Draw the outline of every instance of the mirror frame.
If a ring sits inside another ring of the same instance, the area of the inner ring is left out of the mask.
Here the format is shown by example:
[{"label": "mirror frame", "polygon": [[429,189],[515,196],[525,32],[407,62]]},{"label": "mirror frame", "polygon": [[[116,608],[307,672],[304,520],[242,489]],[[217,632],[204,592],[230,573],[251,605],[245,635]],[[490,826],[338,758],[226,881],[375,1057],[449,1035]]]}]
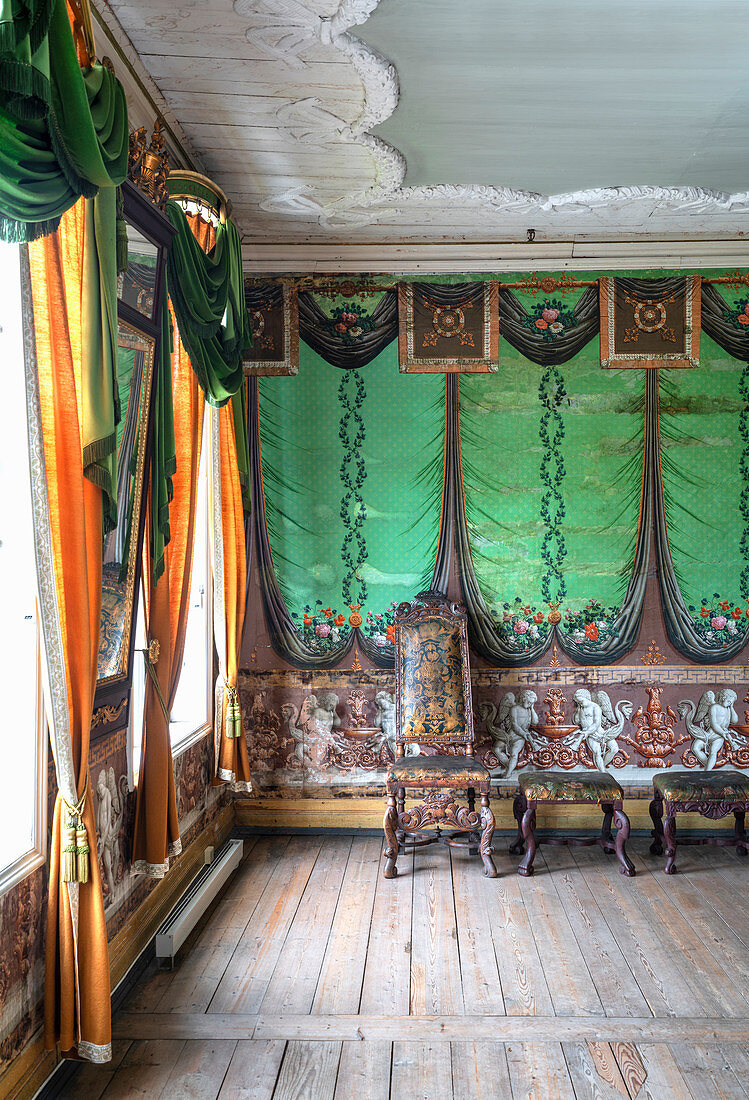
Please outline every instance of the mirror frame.
[{"label": "mirror frame", "polygon": [[118,299],[118,323],[153,342],[153,356],[148,394],[146,440],[142,461],[139,454],[137,475],[141,484],[136,488],[138,510],[131,533],[131,553],[127,577],[127,605],[125,613],[125,627],[119,671],[113,676],[97,679],[91,737],[127,723],[133,663],[134,633],[132,628],[136,595],[140,586],[147,496],[147,480],[149,476],[152,447],[154,402],[152,398],[153,388],[157,380],[160,335],[159,322],[162,297],[166,292],[166,259],[175,231],[170,222],[152,202],[128,180],[121,186],[125,219],[158,248],[153,320]]}]

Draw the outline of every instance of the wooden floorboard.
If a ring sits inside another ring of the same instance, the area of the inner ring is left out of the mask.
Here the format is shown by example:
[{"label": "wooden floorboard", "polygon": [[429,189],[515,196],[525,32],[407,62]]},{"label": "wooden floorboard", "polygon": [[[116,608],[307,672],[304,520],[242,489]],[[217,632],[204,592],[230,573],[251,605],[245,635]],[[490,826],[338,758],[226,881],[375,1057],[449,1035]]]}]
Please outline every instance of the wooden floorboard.
[{"label": "wooden floorboard", "polygon": [[381,836],[258,837],[214,910],[190,938],[170,973],[150,967],[113,1023],[114,1060],[106,1066],[85,1066],[59,1096],[178,1100],[452,1100],[746,1100],[749,1090],[749,865],[727,849],[681,847],[678,876],[666,876],[642,838],[629,843],[638,874],[631,879],[618,875],[618,862],[598,849],[540,848],[534,877],[521,880],[503,839],[495,843],[499,879],[485,879],[479,859],[435,846],[400,855],[398,878],[384,880]]}]

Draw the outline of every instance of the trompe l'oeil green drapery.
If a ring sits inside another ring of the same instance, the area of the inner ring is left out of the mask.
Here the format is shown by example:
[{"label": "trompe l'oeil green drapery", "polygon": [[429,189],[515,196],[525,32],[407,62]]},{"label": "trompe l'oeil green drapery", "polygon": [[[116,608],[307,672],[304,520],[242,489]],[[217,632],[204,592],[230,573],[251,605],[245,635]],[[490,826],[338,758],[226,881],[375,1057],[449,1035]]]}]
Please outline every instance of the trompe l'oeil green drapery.
[{"label": "trompe l'oeil green drapery", "polygon": [[82,196],[92,198],[100,188],[120,185],[126,176],[128,156],[128,119],[124,90],[115,76],[98,63],[83,71],[79,66],[65,0],[0,0],[0,239],[21,244],[54,231],[62,214]]},{"label": "trompe l'oeil green drapery", "polygon": [[215,245],[207,255],[195,238],[183,210],[175,201],[166,203],[165,212],[177,231],[168,260],[167,273],[168,287],[181,337],[208,403],[216,407],[224,405],[240,390],[243,379],[242,351],[251,345],[251,333],[244,295],[240,238],[236,228],[231,221],[217,225]]}]

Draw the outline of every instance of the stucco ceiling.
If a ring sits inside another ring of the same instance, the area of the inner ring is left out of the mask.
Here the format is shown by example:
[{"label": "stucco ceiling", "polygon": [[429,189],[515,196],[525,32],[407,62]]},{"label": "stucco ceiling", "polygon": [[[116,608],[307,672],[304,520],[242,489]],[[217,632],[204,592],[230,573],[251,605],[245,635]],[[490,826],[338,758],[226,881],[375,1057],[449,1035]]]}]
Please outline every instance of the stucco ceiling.
[{"label": "stucco ceiling", "polygon": [[749,18],[747,0],[633,0],[626,5],[586,0],[233,0],[108,0],[108,17],[114,14],[209,173],[231,197],[247,254],[269,242],[309,248],[521,241],[531,226],[539,240],[558,242],[742,238],[749,225],[749,71],[744,54]]}]

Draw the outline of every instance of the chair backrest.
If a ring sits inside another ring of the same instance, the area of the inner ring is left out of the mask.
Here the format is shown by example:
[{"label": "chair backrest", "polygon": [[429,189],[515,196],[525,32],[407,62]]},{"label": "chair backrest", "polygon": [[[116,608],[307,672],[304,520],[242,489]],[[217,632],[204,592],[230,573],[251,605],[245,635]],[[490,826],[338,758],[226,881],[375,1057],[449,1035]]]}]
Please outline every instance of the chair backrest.
[{"label": "chair backrest", "polygon": [[396,739],[398,755],[402,757],[405,743],[415,743],[442,746],[465,744],[467,754],[472,754],[474,738],[465,608],[460,604],[449,601],[440,593],[422,592],[410,603],[403,603],[398,607],[394,623],[396,659]]}]

